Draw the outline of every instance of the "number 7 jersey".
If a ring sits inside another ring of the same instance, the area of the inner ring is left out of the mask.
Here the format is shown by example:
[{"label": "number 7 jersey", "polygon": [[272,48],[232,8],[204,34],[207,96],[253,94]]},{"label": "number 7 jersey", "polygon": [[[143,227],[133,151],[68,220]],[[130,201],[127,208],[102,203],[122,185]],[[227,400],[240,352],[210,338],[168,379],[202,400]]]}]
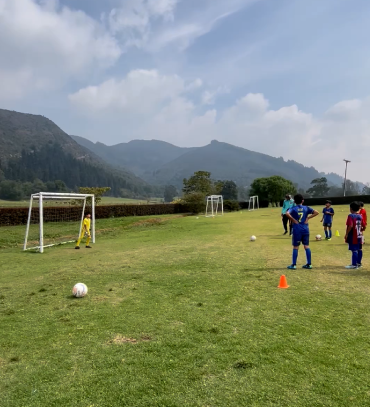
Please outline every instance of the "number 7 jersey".
[{"label": "number 7 jersey", "polygon": [[292,208],[288,211],[289,213],[293,218],[294,219],[298,221],[298,224],[293,223],[293,231],[299,231],[305,233],[309,233],[309,227],[307,223],[305,223],[307,219],[308,216],[314,213],[313,209],[307,206],[300,205],[296,205],[296,206]]},{"label": "number 7 jersey", "polygon": [[347,219],[346,225],[348,226],[352,226],[352,228],[348,234],[347,241],[347,243],[352,244],[362,244],[363,242],[363,235],[362,231],[364,226],[365,226],[362,216],[359,214],[350,214]]}]

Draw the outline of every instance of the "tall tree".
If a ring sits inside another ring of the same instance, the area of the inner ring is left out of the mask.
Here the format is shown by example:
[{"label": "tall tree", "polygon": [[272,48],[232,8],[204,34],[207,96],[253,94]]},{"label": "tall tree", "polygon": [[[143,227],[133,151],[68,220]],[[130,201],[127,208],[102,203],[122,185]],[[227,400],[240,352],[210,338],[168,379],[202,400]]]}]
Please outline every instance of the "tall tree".
[{"label": "tall tree", "polygon": [[176,197],[178,193],[177,194],[177,189],[172,185],[166,185],[164,191],[164,201],[167,202],[172,202],[175,197]]},{"label": "tall tree", "polygon": [[279,176],[273,176],[266,178],[259,178],[255,179],[251,185],[250,196],[258,195],[260,200],[267,200],[272,203],[278,202],[288,193],[294,194],[297,191],[294,185],[291,181]]},{"label": "tall tree", "polygon": [[[345,189],[347,197],[348,196],[353,196],[360,195],[361,192],[359,183],[351,181],[352,180],[347,180],[346,183],[346,189]],[[344,182],[343,185],[344,187]]]},{"label": "tall tree", "polygon": [[238,198],[238,189],[236,183],[233,181],[218,181],[215,185],[215,192],[220,195],[222,195],[225,200],[237,200]]},{"label": "tall tree", "polygon": [[307,190],[307,193],[314,197],[323,197],[327,196],[328,193],[330,188],[329,188],[326,177],[320,177],[322,178],[317,178],[311,181],[311,183],[312,187]]},{"label": "tall tree", "polygon": [[183,193],[186,195],[193,192],[199,192],[206,196],[212,194],[214,190],[213,183],[211,179],[211,173],[204,171],[197,171],[188,179],[183,179]]},{"label": "tall tree", "polygon": [[362,194],[365,195],[370,195],[370,183],[368,183],[363,187]]}]

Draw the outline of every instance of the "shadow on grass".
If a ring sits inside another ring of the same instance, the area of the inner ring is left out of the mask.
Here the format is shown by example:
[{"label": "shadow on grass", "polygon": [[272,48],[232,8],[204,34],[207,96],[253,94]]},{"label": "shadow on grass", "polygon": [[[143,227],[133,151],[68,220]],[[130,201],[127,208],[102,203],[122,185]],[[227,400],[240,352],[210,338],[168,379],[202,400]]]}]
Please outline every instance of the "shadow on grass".
[{"label": "shadow on grass", "polygon": [[343,270],[339,270],[337,269],[332,271],[331,274],[335,274],[345,276],[351,277],[355,276],[368,277],[370,278],[370,272],[369,270],[359,269],[344,269],[343,267]]}]

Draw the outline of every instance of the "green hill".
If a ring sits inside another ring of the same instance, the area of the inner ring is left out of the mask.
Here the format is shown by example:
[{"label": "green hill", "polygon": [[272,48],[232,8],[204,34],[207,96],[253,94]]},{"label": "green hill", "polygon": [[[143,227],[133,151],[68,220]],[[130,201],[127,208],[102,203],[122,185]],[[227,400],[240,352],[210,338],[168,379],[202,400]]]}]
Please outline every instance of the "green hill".
[{"label": "green hill", "polygon": [[79,144],[63,131],[52,121],[42,116],[21,113],[0,109],[0,169],[5,179],[23,182],[33,182],[36,178],[45,182],[59,180],[63,181],[69,188],[74,189],[79,186],[109,186],[113,195],[120,195],[122,190],[128,191],[134,196],[150,196],[156,190],[128,170],[113,168],[92,152]]},{"label": "green hill", "polygon": [[154,184],[163,185],[172,184],[181,189],[183,178],[187,178],[196,171],[200,170],[211,171],[213,179],[227,179],[235,181],[238,185],[249,186],[255,178],[276,175],[289,179],[303,188],[308,188],[312,179],[326,175],[330,184],[339,186],[343,180],[339,175],[321,173],[312,167],[306,167],[294,161],[286,161],[282,158],[276,158],[225,143],[214,141],[207,146],[196,148],[181,148],[162,141],[152,140],[137,140],[112,146],[107,146],[101,143],[94,143],[81,137],[73,136],[75,140],[95,153],[112,165],[125,167],[148,182]]},{"label": "green hill", "polygon": [[175,146],[169,143],[157,140],[134,140],[127,143],[122,143],[112,146],[108,146],[100,142],[94,143],[84,138],[77,136],[70,136],[81,145],[87,148],[103,159],[108,163],[114,166],[126,168],[144,179],[153,181],[153,172],[167,163],[178,158],[188,152],[195,150],[195,148],[183,148]]}]

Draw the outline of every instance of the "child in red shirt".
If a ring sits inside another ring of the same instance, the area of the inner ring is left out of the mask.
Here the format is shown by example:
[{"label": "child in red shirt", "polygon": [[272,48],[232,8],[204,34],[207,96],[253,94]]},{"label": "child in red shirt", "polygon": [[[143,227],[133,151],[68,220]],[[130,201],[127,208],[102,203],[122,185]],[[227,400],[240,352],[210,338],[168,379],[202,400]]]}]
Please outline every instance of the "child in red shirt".
[{"label": "child in red shirt", "polygon": [[365,209],[364,208],[364,203],[362,202],[360,202],[360,206],[361,208],[359,212],[359,213],[362,217],[363,218],[363,222],[365,226],[364,230],[366,229],[367,223],[367,213]]},{"label": "child in red shirt", "polygon": [[[363,231],[365,231],[367,226],[367,213],[365,208],[364,207],[364,203],[362,202],[360,202],[360,206],[361,208],[359,212],[360,215],[362,216],[364,225]],[[365,241],[363,236],[363,242],[365,245]]]}]

